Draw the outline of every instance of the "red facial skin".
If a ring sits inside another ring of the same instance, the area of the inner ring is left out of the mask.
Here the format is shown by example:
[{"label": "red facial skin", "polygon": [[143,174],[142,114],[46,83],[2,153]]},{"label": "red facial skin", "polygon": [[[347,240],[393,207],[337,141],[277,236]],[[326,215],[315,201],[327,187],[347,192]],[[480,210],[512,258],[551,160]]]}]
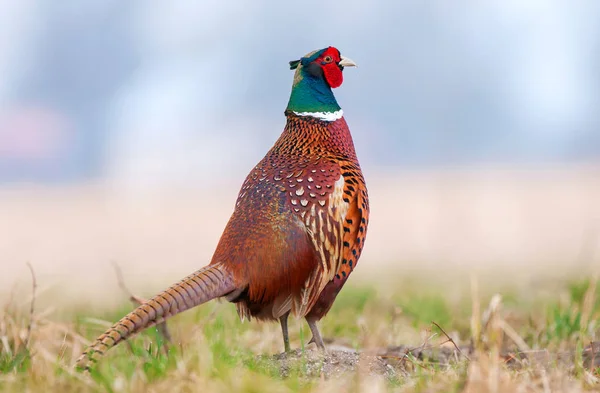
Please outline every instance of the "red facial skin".
[{"label": "red facial skin", "polygon": [[342,70],[338,64],[341,60],[340,51],[334,47],[328,47],[324,53],[318,58],[317,58],[316,62],[320,63],[323,70],[325,79],[331,88],[337,88],[342,84],[343,80],[343,75]]}]

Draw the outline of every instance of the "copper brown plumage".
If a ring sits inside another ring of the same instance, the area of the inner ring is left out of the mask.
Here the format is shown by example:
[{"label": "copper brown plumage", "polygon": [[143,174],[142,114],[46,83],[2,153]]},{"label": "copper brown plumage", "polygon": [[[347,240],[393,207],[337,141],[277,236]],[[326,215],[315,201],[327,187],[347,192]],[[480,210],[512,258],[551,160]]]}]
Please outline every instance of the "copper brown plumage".
[{"label": "copper brown plumage", "polygon": [[292,69],[296,69],[290,101],[286,110],[287,123],[280,137],[266,155],[249,174],[241,187],[232,216],[226,226],[209,265],[179,282],[131,312],[98,338],[78,360],[79,367],[87,367],[90,361],[124,339],[171,316],[217,297],[224,297],[235,304],[241,319],[280,320],[285,349],[289,350],[287,319],[290,313],[306,319],[313,334],[313,340],[319,348],[325,348],[316,323],[326,315],[340,290],[357,264],[364,244],[369,216],[368,195],[349,129],[331,90],[342,83],[342,72],[345,66],[354,66],[353,62],[341,56],[337,49],[328,47],[290,63]]}]

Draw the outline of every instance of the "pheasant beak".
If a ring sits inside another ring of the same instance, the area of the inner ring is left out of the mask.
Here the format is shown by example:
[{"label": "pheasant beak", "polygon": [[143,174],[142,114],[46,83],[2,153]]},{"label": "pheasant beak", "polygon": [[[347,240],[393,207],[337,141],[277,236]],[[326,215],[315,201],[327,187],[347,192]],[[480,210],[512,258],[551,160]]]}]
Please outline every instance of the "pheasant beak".
[{"label": "pheasant beak", "polygon": [[352,60],[346,57],[342,56],[340,56],[341,58],[340,62],[338,64],[339,66],[344,67],[357,67],[357,64]]}]

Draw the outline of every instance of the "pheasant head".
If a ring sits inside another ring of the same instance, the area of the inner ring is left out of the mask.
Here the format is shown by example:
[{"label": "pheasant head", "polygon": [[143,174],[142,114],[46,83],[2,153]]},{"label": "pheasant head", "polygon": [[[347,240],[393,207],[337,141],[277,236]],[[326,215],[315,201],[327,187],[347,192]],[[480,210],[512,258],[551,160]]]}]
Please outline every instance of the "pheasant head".
[{"label": "pheasant head", "polygon": [[339,50],[334,47],[328,47],[309,53],[298,60],[290,61],[290,68],[296,71],[287,110],[297,114],[308,115],[326,120],[334,120],[341,117],[341,110],[331,90],[340,86],[343,81],[343,71],[345,67],[357,66],[353,61],[342,56]]}]

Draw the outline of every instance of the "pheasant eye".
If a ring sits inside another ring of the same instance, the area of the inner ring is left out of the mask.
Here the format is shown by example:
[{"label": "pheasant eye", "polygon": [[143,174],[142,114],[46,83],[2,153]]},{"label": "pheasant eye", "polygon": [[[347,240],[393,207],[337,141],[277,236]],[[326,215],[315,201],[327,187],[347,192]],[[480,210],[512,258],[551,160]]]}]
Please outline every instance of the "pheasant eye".
[{"label": "pheasant eye", "polygon": [[333,59],[332,58],[331,56],[326,56],[324,59],[324,63],[331,63]]}]

